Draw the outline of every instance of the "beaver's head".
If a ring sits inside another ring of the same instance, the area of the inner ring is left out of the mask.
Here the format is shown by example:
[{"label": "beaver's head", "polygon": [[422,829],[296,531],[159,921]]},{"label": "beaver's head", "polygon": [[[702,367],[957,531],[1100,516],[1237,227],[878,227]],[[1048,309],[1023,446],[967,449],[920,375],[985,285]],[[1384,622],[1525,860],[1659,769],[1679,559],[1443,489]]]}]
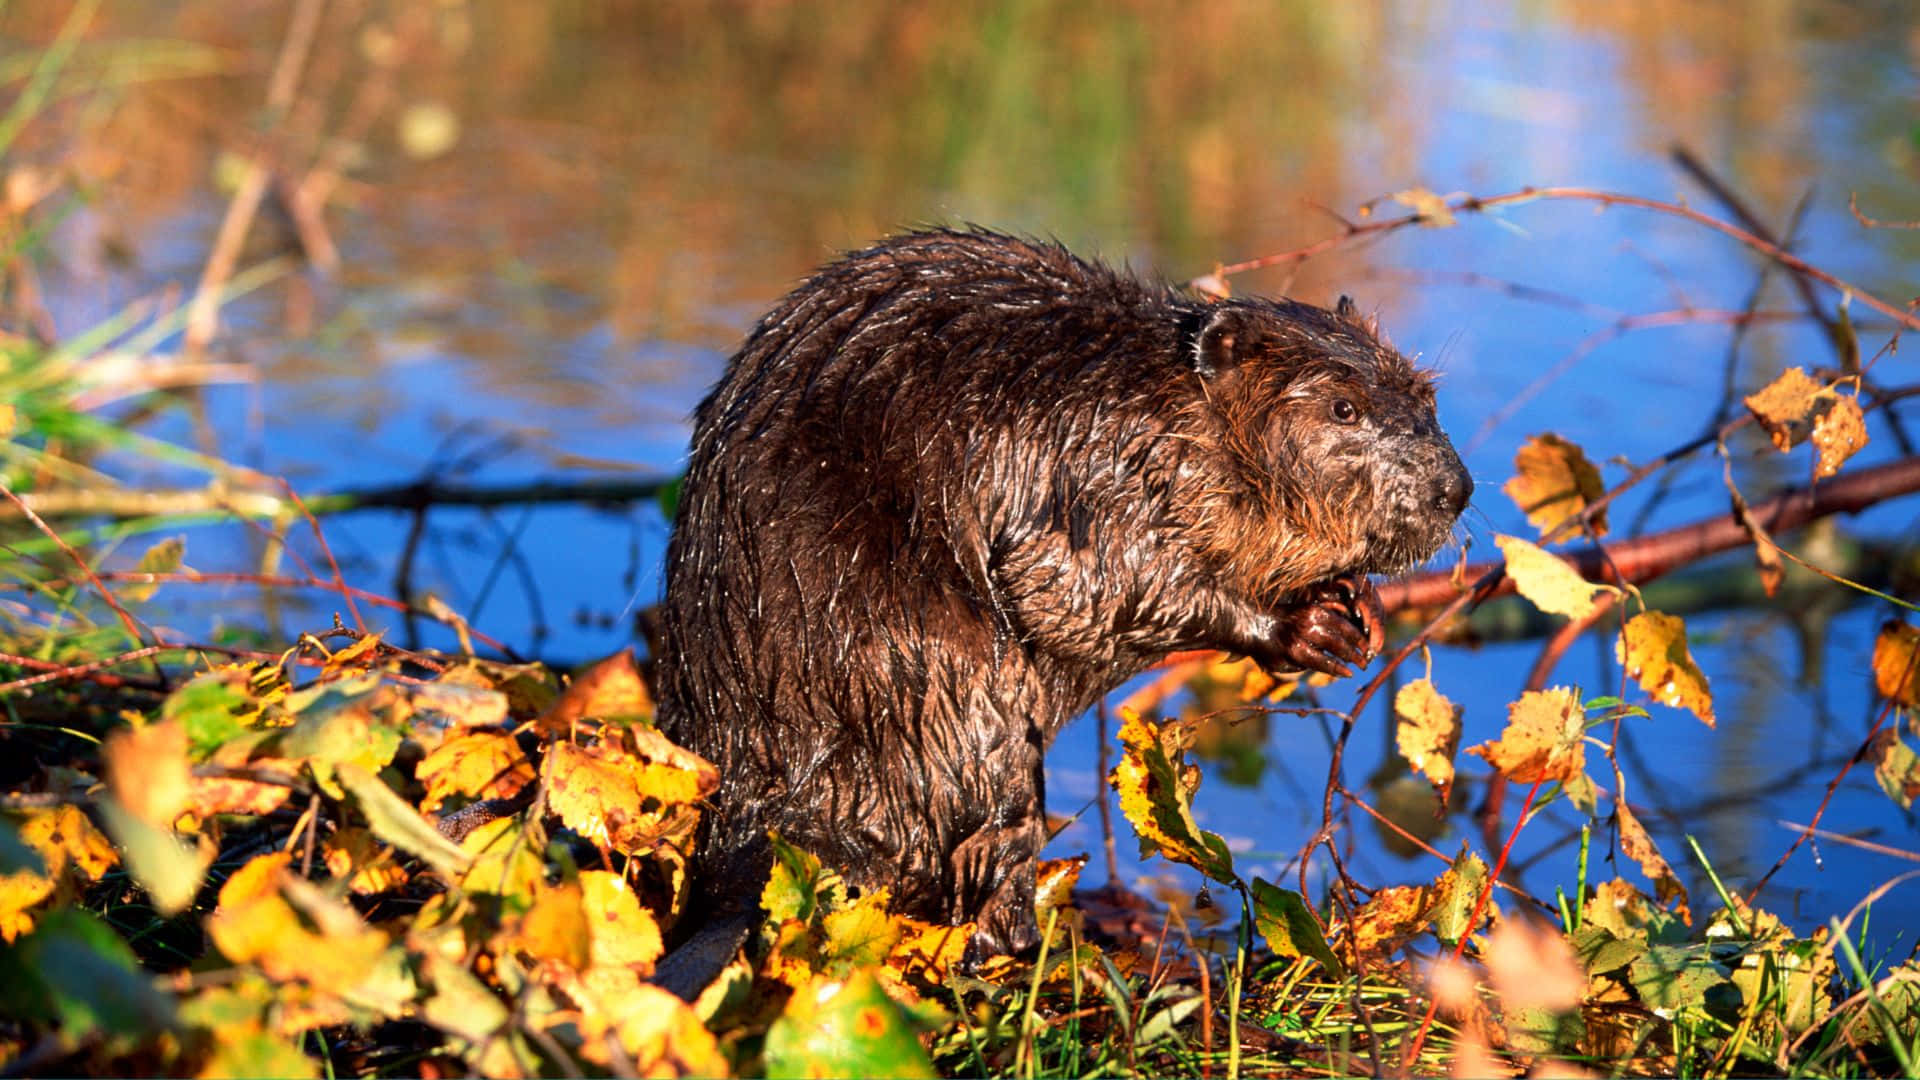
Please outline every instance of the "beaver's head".
[{"label": "beaver's head", "polygon": [[1473,482],[1436,418],[1433,379],[1382,340],[1371,321],[1362,321],[1344,296],[1335,311],[1287,301],[1239,300],[1224,302],[1200,312],[1187,345],[1204,390],[1207,433],[1193,466],[1207,480],[1198,501],[1206,544],[1254,597],[1275,603],[1289,592],[1340,573],[1399,573],[1432,556],[1448,539],[1473,490]]}]

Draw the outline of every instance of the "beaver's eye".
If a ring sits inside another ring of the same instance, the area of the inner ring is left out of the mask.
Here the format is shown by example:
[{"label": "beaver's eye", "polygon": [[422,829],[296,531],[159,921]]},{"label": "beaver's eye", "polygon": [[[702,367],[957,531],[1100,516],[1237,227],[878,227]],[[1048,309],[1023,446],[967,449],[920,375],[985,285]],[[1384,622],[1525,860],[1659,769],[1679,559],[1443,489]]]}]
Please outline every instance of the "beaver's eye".
[{"label": "beaver's eye", "polygon": [[1331,414],[1335,420],[1343,424],[1352,424],[1357,422],[1359,418],[1359,412],[1356,406],[1348,399],[1338,398],[1332,401],[1330,407]]}]

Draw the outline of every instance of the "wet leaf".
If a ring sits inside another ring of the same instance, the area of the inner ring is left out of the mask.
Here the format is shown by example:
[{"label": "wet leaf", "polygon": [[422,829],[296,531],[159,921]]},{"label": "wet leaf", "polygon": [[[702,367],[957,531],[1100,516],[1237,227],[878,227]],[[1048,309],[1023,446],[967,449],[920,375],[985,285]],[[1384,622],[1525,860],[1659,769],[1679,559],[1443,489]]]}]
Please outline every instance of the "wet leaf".
[{"label": "wet leaf", "polygon": [[1812,435],[1817,454],[1815,473],[1816,479],[1824,479],[1836,475],[1845,462],[1866,445],[1869,440],[1862,411],[1854,394],[1836,394],[1830,407],[1814,421]]},{"label": "wet leaf", "polygon": [[[1578,445],[1551,433],[1532,436],[1516,453],[1514,464],[1517,474],[1502,487],[1544,537],[1569,519],[1578,516],[1606,492],[1598,470],[1586,457]],[[1608,530],[1605,511],[1596,514],[1588,526],[1595,537],[1604,536]]]},{"label": "wet leaf", "polygon": [[1273,885],[1257,877],[1251,882],[1251,894],[1256,925],[1271,951],[1277,956],[1292,958],[1306,956],[1317,960],[1334,979],[1345,979],[1345,968],[1329,946],[1318,923],[1300,894]]},{"label": "wet leaf", "polygon": [[919,1040],[917,1030],[907,1013],[886,995],[871,972],[863,970],[843,979],[823,975],[793,994],[780,1018],[768,1030],[765,1046],[766,1070],[768,1077],[932,1077],[937,1075]]},{"label": "wet leaf", "polygon": [[1394,710],[1398,721],[1396,727],[1396,744],[1398,751],[1414,770],[1425,775],[1443,794],[1449,790],[1455,775],[1454,762],[1461,730],[1460,719],[1464,711],[1439,693],[1430,679],[1422,678],[1403,685],[1395,695]]},{"label": "wet leaf", "polygon": [[[149,548],[142,556],[134,571],[138,573],[161,575],[172,574],[180,569],[184,557],[185,539],[181,536],[174,536],[160,541]],[[122,601],[131,604],[143,603],[151,599],[159,587],[159,582],[133,582],[119,587],[118,594]]]},{"label": "wet leaf", "polygon": [[188,741],[185,726],[177,721],[165,721],[122,729],[111,734],[101,748],[108,789],[120,806],[148,825],[168,828],[188,805],[190,793],[190,771],[187,757]]},{"label": "wet leaf", "polygon": [[77,807],[65,804],[56,807],[30,809],[11,821],[19,846],[40,862],[39,870],[25,865],[0,876],[0,940],[11,942],[31,930],[35,921],[32,911],[57,895],[71,896],[80,883],[93,881],[119,861],[113,847]]},{"label": "wet leaf", "polygon": [[1191,802],[1200,780],[1199,769],[1185,760],[1185,752],[1194,738],[1194,723],[1179,720],[1160,725],[1123,709],[1119,738],[1123,747],[1122,759],[1109,776],[1109,782],[1119,797],[1121,809],[1138,834],[1142,859],[1158,853],[1192,866],[1224,885],[1237,883],[1228,846],[1219,835],[1200,829],[1191,814]]},{"label": "wet leaf", "polygon": [[1527,784],[1544,781],[1571,782],[1585,773],[1584,745],[1585,715],[1577,689],[1552,688],[1541,691],[1530,691],[1509,706],[1509,721],[1499,740],[1470,748],[1466,752],[1483,758],[1512,782]]},{"label": "wet leaf", "polygon": [[1687,646],[1685,623],[1681,618],[1656,611],[1647,611],[1629,618],[1616,645],[1616,656],[1639,685],[1663,705],[1688,709],[1709,727],[1716,726],[1708,680],[1691,656]]},{"label": "wet leaf", "polygon": [[1872,658],[1875,686],[1880,695],[1908,708],[1920,707],[1920,629],[1897,620],[1890,620],[1882,625],[1876,638]]},{"label": "wet leaf", "polygon": [[1407,207],[1420,216],[1422,225],[1437,228],[1449,227],[1457,223],[1453,213],[1445,198],[1422,186],[1394,193],[1392,197],[1395,202]]},{"label": "wet leaf", "polygon": [[653,702],[639,674],[632,649],[627,649],[589,665],[575,674],[569,684],[538,719],[538,731],[550,736],[570,734],[572,726],[585,719],[603,719],[615,717],[650,717],[654,710]]},{"label": "wet leaf", "polygon": [[438,808],[449,795],[461,795],[476,799],[507,798],[519,793],[536,775],[532,764],[513,737],[501,732],[481,731],[458,735],[447,739],[420,761],[415,770],[416,778],[427,788],[418,808],[428,813]]},{"label": "wet leaf", "polygon": [[1619,594],[1614,586],[1590,582],[1583,578],[1565,561],[1530,542],[1516,537],[1496,535],[1495,542],[1505,557],[1507,574],[1514,582],[1517,590],[1543,612],[1562,615],[1577,620],[1585,619],[1596,611],[1599,597]]},{"label": "wet leaf", "polygon": [[1656,897],[1661,904],[1676,900],[1676,913],[1687,923],[1691,924],[1690,905],[1688,893],[1624,799],[1615,802],[1615,817],[1623,853],[1640,865],[1643,873],[1655,883]]},{"label": "wet leaf", "polygon": [[1891,729],[1883,729],[1874,736],[1867,748],[1865,759],[1873,764],[1875,777],[1888,797],[1903,809],[1910,809],[1916,797],[1920,797],[1920,757]]},{"label": "wet leaf", "polygon": [[1824,408],[1826,399],[1821,384],[1808,377],[1802,368],[1795,366],[1788,369],[1760,391],[1744,398],[1744,402],[1755,419],[1768,434],[1778,450],[1785,452],[1805,441],[1811,433],[1814,420]]},{"label": "wet leaf", "polygon": [[373,832],[383,840],[421,859],[443,874],[454,875],[469,867],[470,857],[445,837],[409,803],[396,794],[377,776],[356,764],[347,762],[337,766],[336,774],[341,786],[351,793]]}]

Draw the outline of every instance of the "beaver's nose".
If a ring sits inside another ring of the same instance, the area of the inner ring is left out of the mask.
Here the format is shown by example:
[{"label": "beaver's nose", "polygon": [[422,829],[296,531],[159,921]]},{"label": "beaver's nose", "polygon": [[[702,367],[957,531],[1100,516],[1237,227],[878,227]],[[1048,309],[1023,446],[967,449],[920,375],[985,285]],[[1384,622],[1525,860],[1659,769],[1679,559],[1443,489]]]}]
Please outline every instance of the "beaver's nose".
[{"label": "beaver's nose", "polygon": [[1472,478],[1456,461],[1456,466],[1442,483],[1434,498],[1435,507],[1457,517],[1467,507],[1474,489]]}]

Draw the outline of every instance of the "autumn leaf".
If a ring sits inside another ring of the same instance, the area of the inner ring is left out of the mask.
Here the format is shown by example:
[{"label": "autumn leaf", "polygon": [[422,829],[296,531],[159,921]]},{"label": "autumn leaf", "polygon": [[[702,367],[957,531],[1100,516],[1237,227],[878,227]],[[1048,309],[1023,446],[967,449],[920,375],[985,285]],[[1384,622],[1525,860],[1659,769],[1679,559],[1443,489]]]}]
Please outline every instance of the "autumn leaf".
[{"label": "autumn leaf", "polygon": [[612,717],[651,716],[654,710],[653,702],[639,674],[632,650],[626,649],[583,668],[536,721],[537,730],[548,736],[570,734],[573,725],[584,719],[603,719]]},{"label": "autumn leaf", "polygon": [[1185,750],[1192,744],[1195,724],[1183,720],[1158,725],[1130,711],[1122,711],[1123,724],[1118,736],[1123,746],[1122,759],[1109,775],[1109,782],[1119,797],[1121,809],[1138,834],[1142,859],[1158,853],[1192,866],[1224,885],[1237,883],[1230,853],[1223,838],[1199,828],[1191,813],[1191,802],[1200,780],[1199,768],[1185,761]]},{"label": "autumn leaf", "polygon": [[1822,385],[1807,376],[1802,368],[1795,366],[1788,369],[1761,390],[1743,399],[1754,418],[1768,434],[1779,451],[1786,452],[1808,439],[1816,416],[1824,409],[1826,400]]},{"label": "autumn leaf", "polygon": [[236,964],[252,963],[274,981],[301,981],[328,992],[345,993],[366,979],[389,944],[385,933],[366,925],[352,908],[330,897],[290,871],[291,854],[278,852],[255,857],[233,874],[220,891],[217,909],[206,921],[206,931],[224,956]]},{"label": "autumn leaf", "polygon": [[1869,438],[1865,428],[1863,413],[1858,403],[1857,395],[1836,393],[1830,407],[1813,422],[1812,441],[1817,451],[1815,479],[1825,479],[1837,474],[1844,463],[1867,444]]},{"label": "autumn leaf", "polygon": [[1920,795],[1920,758],[1891,728],[1877,732],[1868,745],[1864,759],[1874,764],[1875,777],[1888,797],[1904,810],[1911,808],[1916,797]]},{"label": "autumn leaf", "polygon": [[876,965],[885,962],[903,935],[903,927],[887,912],[888,890],[881,889],[866,893],[844,910],[826,913],[822,920],[822,972],[843,973],[852,968]]},{"label": "autumn leaf", "polygon": [[591,962],[594,967],[627,967],[642,975],[650,975],[664,951],[661,932],[652,912],[642,906],[622,876],[610,871],[582,871],[579,877],[583,906],[591,932]]},{"label": "autumn leaf", "polygon": [[1691,656],[1687,647],[1685,623],[1681,618],[1655,611],[1646,611],[1629,619],[1616,646],[1616,656],[1639,685],[1663,705],[1688,709],[1710,728],[1716,725],[1708,680]]},{"label": "autumn leaf", "polygon": [[1377,890],[1353,916],[1348,926],[1346,945],[1360,960],[1383,957],[1426,930],[1434,899],[1431,886],[1394,886]]},{"label": "autumn leaf", "polygon": [[949,972],[962,960],[975,927],[971,922],[956,926],[927,922],[904,916],[896,916],[901,934],[888,958],[888,965],[900,978],[916,981],[930,988],[944,986]]},{"label": "autumn leaf", "polygon": [[1674,901],[1676,912],[1684,922],[1691,925],[1690,901],[1686,890],[1671,867],[1659,852],[1650,835],[1634,814],[1624,798],[1615,801],[1615,819],[1623,853],[1640,865],[1643,873],[1654,883],[1656,898],[1663,904]]},{"label": "autumn leaf", "polygon": [[[1500,909],[1490,897],[1482,908],[1480,899],[1488,884],[1489,872],[1485,862],[1464,844],[1449,867],[1434,883],[1433,902],[1429,913],[1437,935],[1445,941],[1457,941],[1469,934]],[[1479,908],[1479,923],[1474,922],[1475,908]]]},{"label": "autumn leaf", "polygon": [[415,768],[415,776],[427,789],[418,806],[424,813],[436,810],[449,795],[467,796],[476,799],[507,798],[514,796],[535,779],[534,767],[512,735],[494,731],[476,731],[449,737],[421,760]]},{"label": "autumn leaf", "polygon": [[1565,561],[1528,541],[1512,536],[1496,535],[1495,542],[1505,556],[1507,576],[1514,581],[1517,590],[1542,611],[1579,620],[1587,618],[1596,610],[1599,596],[1617,595],[1619,590],[1612,586],[1590,582],[1583,578]]},{"label": "autumn leaf", "polygon": [[31,929],[35,920],[29,912],[50,898],[71,896],[81,883],[93,882],[118,863],[119,857],[108,840],[75,805],[63,804],[48,808],[33,808],[19,813],[17,839],[40,858],[41,868],[22,867],[0,876],[0,940],[11,942]]},{"label": "autumn leaf", "polygon": [[536,960],[557,963],[575,971],[584,971],[590,964],[591,932],[581,888],[578,884],[541,885],[535,889],[531,907],[508,925],[503,932],[505,942]]},{"label": "autumn leaf", "polygon": [[631,750],[610,739],[587,747],[563,741],[550,746],[543,762],[545,799],[549,808],[569,827],[591,842],[627,854],[644,853],[671,836],[690,831],[698,811],[689,806],[718,786],[718,771],[699,757],[674,746],[650,728],[636,728],[627,733],[637,738]]},{"label": "autumn leaf", "polygon": [[1422,678],[1405,684],[1395,695],[1394,710],[1398,721],[1396,727],[1396,745],[1399,752],[1414,770],[1426,776],[1443,794],[1449,790],[1455,775],[1454,758],[1461,732],[1460,721],[1463,710],[1439,693],[1430,679]]},{"label": "autumn leaf", "polygon": [[[1555,434],[1547,433],[1531,437],[1516,453],[1514,462],[1516,474],[1502,487],[1544,537],[1564,522],[1581,514],[1604,494],[1605,488],[1597,468],[1589,462],[1579,446]],[[1595,514],[1588,526],[1594,536],[1602,536],[1609,530],[1604,510]]]},{"label": "autumn leaf", "polygon": [[1585,773],[1584,745],[1585,715],[1577,689],[1552,688],[1541,691],[1529,691],[1509,706],[1509,721],[1499,740],[1469,748],[1466,752],[1483,758],[1510,781],[1525,784],[1547,781],[1570,783]]},{"label": "autumn leaf", "polygon": [[1920,707],[1920,629],[1898,620],[1890,620],[1882,625],[1876,637],[1872,658],[1875,686],[1881,696],[1908,708]]}]

